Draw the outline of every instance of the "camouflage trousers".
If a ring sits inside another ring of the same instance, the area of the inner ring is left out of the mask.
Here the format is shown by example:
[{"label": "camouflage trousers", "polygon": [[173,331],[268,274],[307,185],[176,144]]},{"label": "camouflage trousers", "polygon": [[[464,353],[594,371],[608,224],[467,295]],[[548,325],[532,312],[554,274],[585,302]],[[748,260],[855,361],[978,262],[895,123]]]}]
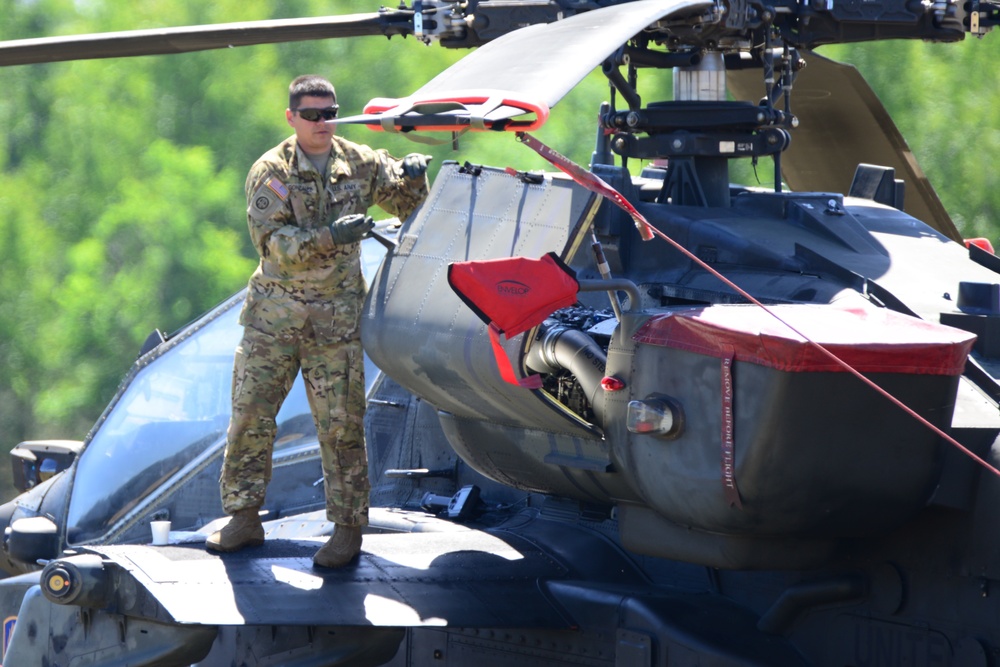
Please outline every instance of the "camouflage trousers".
[{"label": "camouflage trousers", "polygon": [[364,526],[368,523],[369,493],[368,465],[364,437],[365,385],[362,347],[358,339],[332,343],[317,340],[308,324],[305,332],[292,336],[275,336],[247,326],[236,353],[233,376],[233,406],[220,482],[224,510],[230,514],[241,509],[262,506],[271,474],[273,445],[277,431],[275,418],[297,374],[301,370],[320,445],[328,520],[339,524]]}]

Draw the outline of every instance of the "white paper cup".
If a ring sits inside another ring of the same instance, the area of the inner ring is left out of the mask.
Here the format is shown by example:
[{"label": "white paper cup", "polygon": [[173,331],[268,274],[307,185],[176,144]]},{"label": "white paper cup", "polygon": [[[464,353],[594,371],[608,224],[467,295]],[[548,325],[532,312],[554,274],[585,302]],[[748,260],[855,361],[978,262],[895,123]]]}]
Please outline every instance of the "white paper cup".
[{"label": "white paper cup", "polygon": [[168,520],[164,520],[160,521],[153,521],[150,523],[152,535],[152,545],[167,545],[169,542],[169,534],[171,526],[171,522]]}]

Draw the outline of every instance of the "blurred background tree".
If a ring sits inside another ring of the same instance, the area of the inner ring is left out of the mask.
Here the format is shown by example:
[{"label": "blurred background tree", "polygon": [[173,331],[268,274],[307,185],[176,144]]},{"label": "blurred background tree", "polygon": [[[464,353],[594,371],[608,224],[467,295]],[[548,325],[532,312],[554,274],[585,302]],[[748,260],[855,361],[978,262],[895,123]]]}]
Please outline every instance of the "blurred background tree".
[{"label": "blurred background tree", "polygon": [[[246,231],[243,181],[252,161],[291,132],[284,119],[288,81],[302,73],[318,73],[336,84],[344,113],[357,113],[370,98],[404,96],[465,54],[404,39],[370,38],[247,47],[190,54],[0,68],[0,121],[5,129],[0,143],[0,452],[27,438],[84,438],[152,329],[173,331],[244,285],[256,262]],[[988,63],[1000,44],[993,36],[956,45],[898,42],[823,49],[825,55],[856,64],[888,107],[963,233],[997,239],[998,175],[988,164],[1000,138],[1000,128],[986,113],[1000,92]],[[376,11],[379,5],[368,0],[219,0],[211,2],[0,0],[0,39]],[[529,170],[550,167],[508,134],[464,135],[456,152],[449,143],[427,149],[400,136],[343,126],[338,131],[353,140],[388,148],[397,157],[415,150],[433,153],[432,177],[446,159]],[[587,163],[594,145],[598,104],[609,96],[600,72],[593,74],[560,103],[538,137],[578,162]],[[644,98],[669,99],[670,72],[644,73]],[[8,465],[0,462],[0,501],[12,496]]]}]

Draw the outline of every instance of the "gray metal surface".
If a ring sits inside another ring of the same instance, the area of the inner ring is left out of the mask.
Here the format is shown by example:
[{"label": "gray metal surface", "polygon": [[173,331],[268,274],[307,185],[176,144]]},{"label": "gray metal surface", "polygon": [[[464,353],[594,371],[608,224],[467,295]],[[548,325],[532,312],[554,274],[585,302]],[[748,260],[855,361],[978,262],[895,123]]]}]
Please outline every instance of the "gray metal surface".
[{"label": "gray metal surface", "polygon": [[213,555],[199,546],[146,547],[131,545],[97,547],[92,550],[117,563],[154,596],[176,622],[184,624],[238,625],[393,626],[438,626],[493,627],[516,626],[565,627],[569,624],[540,591],[538,580],[565,577],[566,570],[539,549],[513,536],[500,537],[472,529],[445,533],[406,533],[366,535],[358,564],[336,571],[313,569],[311,558],[323,540],[267,540],[263,546],[231,554]]},{"label": "gray metal surface", "polygon": [[[501,380],[484,322],[452,291],[446,277],[450,262],[518,256],[537,258],[554,249],[565,258],[584,235],[595,206],[594,195],[566,178],[547,176],[541,184],[529,184],[494,168],[484,168],[476,175],[465,173],[453,164],[442,166],[426,203],[400,230],[398,251],[388,256],[374,279],[363,315],[362,341],[370,357],[385,373],[441,410],[463,417],[509,423],[535,424],[542,428],[553,427],[553,409],[534,393]],[[521,334],[505,343],[514,360],[529,334]],[[580,436],[590,435],[588,430],[564,419],[561,424]]]}]

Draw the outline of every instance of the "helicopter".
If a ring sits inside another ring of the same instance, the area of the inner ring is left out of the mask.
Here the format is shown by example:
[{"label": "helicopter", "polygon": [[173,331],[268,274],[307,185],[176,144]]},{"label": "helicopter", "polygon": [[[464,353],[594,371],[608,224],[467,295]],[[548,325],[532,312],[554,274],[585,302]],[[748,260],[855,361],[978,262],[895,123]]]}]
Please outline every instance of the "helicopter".
[{"label": "helicopter", "polygon": [[[294,392],[282,415],[263,546],[234,554],[207,554],[198,543],[223,521],[214,486],[224,438],[238,293],[180,332],[153,335],[86,441],[25,442],[11,452],[22,496],[0,509],[6,527],[0,597],[5,623],[3,664],[156,665],[992,665],[999,655],[995,530],[998,481],[1000,262],[991,251],[963,240],[880,104],[856,71],[813,53],[821,44],[895,38],[953,41],[989,32],[999,16],[992,3],[773,3],[655,0],[609,3],[427,2],[365,16],[249,26],[0,43],[0,65],[66,58],[122,56],[272,40],[403,34],[475,51],[407,97],[372,100],[361,115],[337,120],[417,137],[507,131],[558,169],[537,173],[457,161],[443,165],[422,208],[366,243],[370,286],[362,317],[363,343],[370,363],[366,436],[371,464],[373,518],[357,566],[327,573],[311,570],[309,556],[331,528],[320,512],[318,455],[304,405]],[[576,165],[531,135],[580,78],[600,66],[614,93],[599,113],[590,165]],[[774,187],[733,185],[728,168],[737,159],[773,161]],[[675,100],[644,102],[638,85],[645,71],[671,70]],[[168,544],[149,544],[150,521],[170,520]],[[121,453],[144,444],[148,462]],[[652,161],[634,176],[628,161]]]}]

